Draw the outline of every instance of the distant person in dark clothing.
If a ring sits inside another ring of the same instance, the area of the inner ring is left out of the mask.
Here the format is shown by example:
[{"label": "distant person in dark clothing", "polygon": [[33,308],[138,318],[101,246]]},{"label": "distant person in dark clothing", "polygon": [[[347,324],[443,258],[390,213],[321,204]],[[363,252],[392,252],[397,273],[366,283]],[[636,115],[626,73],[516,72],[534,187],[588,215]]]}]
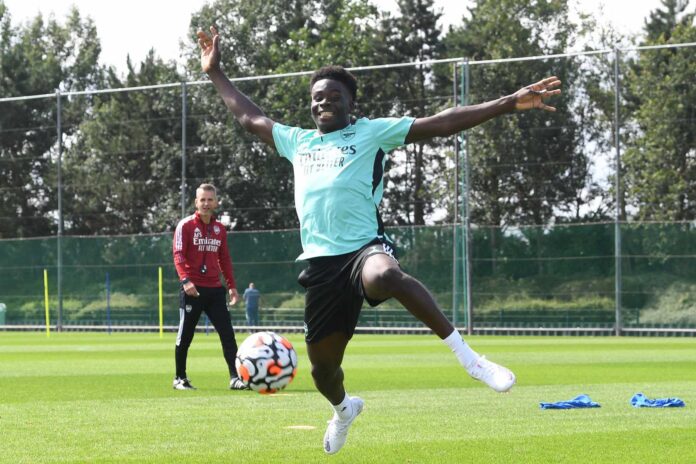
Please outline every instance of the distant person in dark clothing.
[{"label": "distant person in dark clothing", "polygon": [[248,326],[257,326],[259,323],[259,311],[260,291],[256,288],[254,283],[250,283],[248,288],[244,290],[243,298],[245,302],[246,310],[246,318]]}]

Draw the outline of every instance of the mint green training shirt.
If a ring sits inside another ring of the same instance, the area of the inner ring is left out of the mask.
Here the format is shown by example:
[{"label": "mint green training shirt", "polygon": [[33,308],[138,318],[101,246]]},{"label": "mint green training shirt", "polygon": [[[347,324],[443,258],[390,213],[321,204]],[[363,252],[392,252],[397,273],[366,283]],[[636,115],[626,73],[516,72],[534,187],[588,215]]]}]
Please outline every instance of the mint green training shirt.
[{"label": "mint green training shirt", "polygon": [[322,135],[317,131],[275,124],[272,131],[275,144],[280,155],[288,159],[293,165],[295,182],[295,204],[300,223],[303,253],[296,259],[300,260],[323,256],[333,256],[356,251],[383,233],[378,209],[383,193],[383,177],[386,153],[403,144],[415,118],[403,117],[399,118],[360,119],[343,129]]}]

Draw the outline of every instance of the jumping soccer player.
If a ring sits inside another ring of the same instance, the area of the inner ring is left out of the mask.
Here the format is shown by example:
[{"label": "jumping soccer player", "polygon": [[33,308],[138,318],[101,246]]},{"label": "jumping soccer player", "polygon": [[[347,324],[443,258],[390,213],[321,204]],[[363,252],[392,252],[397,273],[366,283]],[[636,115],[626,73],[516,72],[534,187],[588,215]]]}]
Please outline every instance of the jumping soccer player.
[{"label": "jumping soccer player", "polygon": [[560,94],[560,81],[555,77],[549,77],[496,100],[472,106],[451,108],[429,117],[415,119],[410,117],[350,120],[356,103],[357,83],[354,76],[339,66],[324,67],[315,72],[310,81],[311,113],[317,129],[309,130],[277,124],[233,85],[220,68],[220,38],[215,27],[210,27],[211,35],[198,31],[203,71],[207,73],[226,105],[244,129],[256,135],[292,163],[295,177],[295,204],[300,223],[303,252],[297,260],[308,260],[308,266],[297,279],[306,290],[305,321],[305,337],[314,383],[321,394],[328,399],[335,411],[324,436],[324,449],[329,455],[338,452],[346,441],[348,429],[363,407],[363,399],[348,396],[343,385],[344,374],[341,365],[346,347],[354,332],[364,299],[373,306],[394,297],[412,314],[425,324],[447,344],[470,375],[500,392],[508,391],[516,381],[511,371],[484,358],[471,349],[438,307],[430,293],[418,280],[403,272],[384,233],[378,210],[383,191],[383,172],[386,154],[398,146],[434,137],[450,136],[506,113],[534,108],[556,111],[544,103],[545,98]]},{"label": "jumping soccer player", "polygon": [[237,345],[226,301],[225,289],[220,283],[220,272],[224,276],[228,289],[230,304],[234,305],[239,299],[233,272],[232,264],[227,245],[227,234],[224,225],[215,219],[214,212],[218,205],[216,190],[212,184],[201,184],[196,191],[195,205],[196,213],[180,221],[176,227],[173,243],[174,263],[181,282],[180,299],[180,321],[175,350],[176,375],[172,387],[177,390],[191,390],[195,389],[187,377],[186,366],[188,350],[193,339],[196,326],[202,313],[205,312],[218,333],[222,345],[224,358],[227,363],[230,377],[229,389],[244,390],[248,389],[238,376],[235,364]]}]

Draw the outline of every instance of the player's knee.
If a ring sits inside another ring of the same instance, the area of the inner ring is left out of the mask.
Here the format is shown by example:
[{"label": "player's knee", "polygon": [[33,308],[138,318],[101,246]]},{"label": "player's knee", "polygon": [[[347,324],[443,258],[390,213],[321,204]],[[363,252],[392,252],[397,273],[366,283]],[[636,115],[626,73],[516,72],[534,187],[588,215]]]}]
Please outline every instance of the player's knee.
[{"label": "player's knee", "polygon": [[399,267],[395,266],[390,266],[379,269],[374,275],[374,283],[381,288],[389,289],[394,288],[402,282],[404,278],[404,274]]}]

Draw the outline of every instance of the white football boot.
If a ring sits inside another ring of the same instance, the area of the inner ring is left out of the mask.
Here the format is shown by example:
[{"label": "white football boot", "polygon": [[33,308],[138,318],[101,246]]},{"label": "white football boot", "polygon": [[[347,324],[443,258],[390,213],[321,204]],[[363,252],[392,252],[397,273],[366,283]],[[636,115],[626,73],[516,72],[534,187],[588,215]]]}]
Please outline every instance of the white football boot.
[{"label": "white football boot", "polygon": [[351,397],[350,400],[352,411],[350,418],[346,420],[341,420],[337,414],[335,413],[327,428],[324,438],[324,449],[327,454],[336,454],[343,446],[347,438],[349,428],[352,423],[361,412],[363,408],[364,402],[360,397]]},{"label": "white football boot", "polygon": [[498,392],[506,392],[512,388],[516,381],[515,375],[508,369],[504,367],[486,359],[485,356],[480,356],[474,364],[467,369],[470,376],[486,384],[494,390]]}]

